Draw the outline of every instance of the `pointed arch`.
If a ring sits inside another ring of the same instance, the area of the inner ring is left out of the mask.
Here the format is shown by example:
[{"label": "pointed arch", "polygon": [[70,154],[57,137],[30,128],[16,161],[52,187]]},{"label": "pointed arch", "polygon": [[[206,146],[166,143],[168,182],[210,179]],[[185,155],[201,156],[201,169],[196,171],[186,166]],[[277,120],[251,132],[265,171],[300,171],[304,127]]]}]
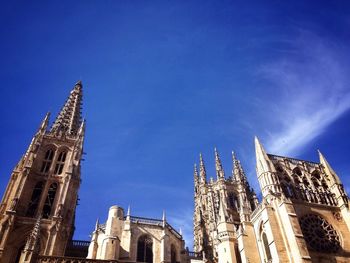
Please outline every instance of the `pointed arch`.
[{"label": "pointed arch", "polygon": [[145,234],[140,237],[139,238],[137,244],[137,262],[140,262],[153,263],[153,242],[152,238],[148,235]]},{"label": "pointed arch", "polygon": [[45,174],[47,174],[49,172],[52,162],[54,155],[55,150],[52,148],[50,148],[46,150],[41,167],[40,172],[40,173]]},{"label": "pointed arch", "polygon": [[49,186],[49,187],[47,195],[43,208],[43,215],[42,213],[43,218],[49,218],[51,214],[53,205],[54,203],[55,198],[58,186],[59,185],[55,182]]},{"label": "pointed arch", "polygon": [[34,217],[36,213],[38,206],[40,202],[44,186],[44,182],[41,181],[37,183],[33,189],[32,195],[28,207],[26,214],[26,216],[30,217]]},{"label": "pointed arch", "polygon": [[259,239],[262,250],[263,255],[264,259],[264,262],[272,262],[272,256],[271,252],[270,247],[267,236],[264,226],[263,222],[260,223],[259,234]]},{"label": "pointed arch", "polygon": [[62,174],[63,169],[65,164],[67,153],[67,151],[66,150],[62,150],[58,155],[54,172],[54,174],[58,175]]}]

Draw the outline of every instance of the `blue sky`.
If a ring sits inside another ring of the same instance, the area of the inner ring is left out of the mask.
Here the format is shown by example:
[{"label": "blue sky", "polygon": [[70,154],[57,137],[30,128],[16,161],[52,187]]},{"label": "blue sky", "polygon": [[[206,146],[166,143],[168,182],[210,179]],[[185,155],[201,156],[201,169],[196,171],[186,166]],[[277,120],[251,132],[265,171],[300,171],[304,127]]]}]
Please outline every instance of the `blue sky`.
[{"label": "blue sky", "polygon": [[350,54],[349,50],[350,4],[346,1],[202,1],[74,1],[39,1],[35,2],[20,1],[2,2],[0,10],[0,82],[1,112],[0,141],[0,192],[4,191],[12,169],[25,150],[45,113],[50,110],[54,118],[75,82],[81,78],[84,85],[83,115],[87,120],[87,126],[80,201],[77,211],[75,239],[87,240],[97,217],[104,222],[109,206],[117,204],[126,208],[130,203],[132,215],[160,218],[164,208],[170,221],[177,229],[182,228],[188,245],[192,247],[193,164],[198,161],[199,152],[203,153],[209,175],[214,176],[214,146],[218,148],[227,176],[231,170],[231,149],[235,151],[243,164],[252,186],[259,189],[255,173],[253,137],[257,135],[270,153],[318,161],[317,148],[322,151],[350,191],[349,173],[350,89]]}]

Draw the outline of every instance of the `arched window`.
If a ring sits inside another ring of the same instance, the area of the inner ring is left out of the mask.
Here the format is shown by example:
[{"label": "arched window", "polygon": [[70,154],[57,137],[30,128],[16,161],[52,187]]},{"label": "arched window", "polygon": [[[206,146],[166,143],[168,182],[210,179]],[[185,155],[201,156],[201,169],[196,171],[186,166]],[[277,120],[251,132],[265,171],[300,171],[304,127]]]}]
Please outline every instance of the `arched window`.
[{"label": "arched window", "polygon": [[53,158],[54,153],[52,149],[50,149],[46,151],[44,158],[44,160],[41,167],[40,172],[45,174],[48,173],[49,169],[50,169]]},{"label": "arched window", "polygon": [[140,237],[137,244],[137,260],[138,262],[142,262],[153,263],[153,243],[152,238],[147,235],[144,235]]},{"label": "arched window", "polygon": [[52,207],[54,202],[57,189],[58,186],[57,183],[52,183],[49,188],[48,191],[47,195],[43,209],[43,218],[49,218],[50,214],[51,216]]},{"label": "arched window", "polygon": [[30,203],[29,203],[27,211],[26,216],[31,217],[35,216],[36,211],[39,204],[43,188],[44,184],[43,182],[39,182],[35,185],[31,198]]},{"label": "arched window", "polygon": [[177,262],[176,259],[177,257],[176,256],[177,252],[176,254],[176,249],[174,245],[172,243],[171,248],[171,263],[176,263]]},{"label": "arched window", "polygon": [[237,198],[234,193],[232,193],[232,192],[228,194],[228,199],[230,208],[234,209],[238,209],[239,207],[239,202]]},{"label": "arched window", "polygon": [[264,249],[265,257],[265,258],[267,262],[271,262],[272,260],[271,252],[270,249],[266,233],[264,231],[261,236],[262,241]]},{"label": "arched window", "polygon": [[66,158],[67,153],[66,151],[62,151],[58,156],[54,172],[54,174],[58,175],[62,174],[62,173],[64,166]]}]

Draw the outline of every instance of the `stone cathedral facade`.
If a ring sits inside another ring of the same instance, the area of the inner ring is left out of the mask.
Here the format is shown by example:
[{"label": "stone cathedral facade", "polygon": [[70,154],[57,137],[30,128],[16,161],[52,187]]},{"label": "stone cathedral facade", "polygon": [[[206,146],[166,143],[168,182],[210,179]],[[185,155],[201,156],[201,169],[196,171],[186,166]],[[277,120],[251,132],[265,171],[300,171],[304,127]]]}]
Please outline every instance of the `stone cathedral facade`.
[{"label": "stone cathedral facade", "polygon": [[21,159],[14,168],[0,205],[0,263],[81,263],[85,262],[156,263],[233,263],[248,262],[252,263],[283,262],[350,262],[350,224],[349,199],[338,176],[320,152],[318,163],[270,154],[266,152],[259,140],[255,137],[256,165],[257,176],[261,189],[262,197],[260,202],[250,185],[240,162],[232,152],[232,174],[226,175],[217,150],[215,148],[215,181],[207,172],[202,155],[200,155],[199,166],[194,166],[194,253],[186,248],[181,231],[177,231],[167,221],[164,213],[161,219],[147,218],[131,215],[130,208],[126,211],[118,206],[110,206],[106,223],[97,222],[91,235],[91,240],[85,241],[72,240],[74,231],[75,212],[81,178],[80,170],[83,151],[85,124],[81,117],[81,110],[83,90],[82,83],[77,82],[63,107],[51,126],[49,128],[49,114],[46,115]]},{"label": "stone cathedral facade", "polygon": [[208,183],[203,159],[200,155],[199,174],[195,165],[194,172],[195,197],[194,220],[194,251],[203,253],[203,261],[223,263],[248,262],[350,262],[350,224],[349,199],[338,176],[323,155],[319,152],[319,163],[268,154],[257,138],[255,138],[256,164],[256,171],[262,194],[262,201],[259,203],[254,191],[250,188],[241,164],[233,153],[233,174],[226,178],[218,153],[215,149],[216,175],[216,180],[211,179]]}]

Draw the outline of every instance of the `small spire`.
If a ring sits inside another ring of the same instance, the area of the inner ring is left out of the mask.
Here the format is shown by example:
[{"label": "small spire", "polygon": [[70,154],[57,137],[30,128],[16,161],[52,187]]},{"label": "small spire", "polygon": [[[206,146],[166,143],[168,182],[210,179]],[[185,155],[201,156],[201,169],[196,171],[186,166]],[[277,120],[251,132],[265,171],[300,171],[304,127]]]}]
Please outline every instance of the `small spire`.
[{"label": "small spire", "polygon": [[166,215],[165,210],[163,210],[162,221],[165,222],[166,222]]},{"label": "small spire", "polygon": [[45,114],[45,117],[42,122],[39,129],[39,133],[45,134],[43,133],[45,133],[48,126],[50,116],[50,112],[47,112],[46,116]]},{"label": "small spire", "polygon": [[182,236],[183,235],[181,226],[179,229],[179,234]]},{"label": "small spire", "polygon": [[36,249],[38,241],[40,237],[40,228],[41,220],[42,216],[40,215],[39,215],[29,236],[26,242],[24,249],[26,251],[33,251]]},{"label": "small spire", "polygon": [[64,133],[68,135],[76,135],[82,122],[81,117],[82,93],[82,84],[80,80],[75,85],[68,98],[64,106],[58,115],[53,125],[52,124],[51,132],[60,132]]},{"label": "small spire", "polygon": [[127,217],[130,218],[130,205],[128,205],[128,210],[126,214]]},{"label": "small spire", "polygon": [[224,175],[224,172],[222,164],[217,150],[215,146],[214,150],[215,154],[215,161],[216,171],[217,177],[218,179],[226,177]]},{"label": "small spire", "polygon": [[98,230],[99,224],[99,218],[97,218],[95,225],[95,231]]},{"label": "small spire", "polygon": [[203,158],[201,152],[200,154],[200,179],[202,184],[205,184],[206,182],[206,171]]}]

